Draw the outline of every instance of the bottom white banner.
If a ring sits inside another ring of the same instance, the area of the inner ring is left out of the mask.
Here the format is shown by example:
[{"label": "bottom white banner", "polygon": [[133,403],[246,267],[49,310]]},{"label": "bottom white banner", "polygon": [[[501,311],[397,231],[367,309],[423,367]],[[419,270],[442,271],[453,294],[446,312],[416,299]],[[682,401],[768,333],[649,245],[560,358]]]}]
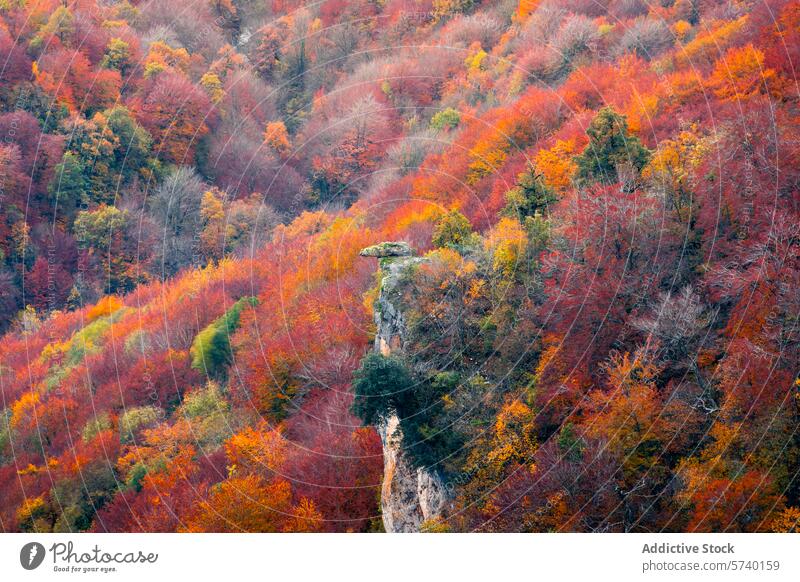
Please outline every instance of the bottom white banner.
[{"label": "bottom white banner", "polygon": [[446,579],[481,580],[523,579],[540,580],[552,577],[573,581],[584,575],[587,580],[784,580],[800,580],[800,536],[789,534],[407,534],[403,535],[351,534],[1,534],[0,539],[0,570],[3,580],[69,580],[98,579],[119,581],[151,579],[164,580],[174,576],[232,580],[252,579],[269,580],[377,581],[381,582]]}]

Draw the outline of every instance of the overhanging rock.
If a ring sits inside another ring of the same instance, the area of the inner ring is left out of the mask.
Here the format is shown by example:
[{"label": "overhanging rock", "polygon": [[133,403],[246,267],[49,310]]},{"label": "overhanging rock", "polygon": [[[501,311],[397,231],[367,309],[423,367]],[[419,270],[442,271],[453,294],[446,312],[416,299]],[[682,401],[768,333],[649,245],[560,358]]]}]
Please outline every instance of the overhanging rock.
[{"label": "overhanging rock", "polygon": [[412,256],[413,252],[409,244],[403,241],[391,241],[379,243],[361,250],[360,255],[364,257],[374,257],[378,258],[397,257],[405,257]]}]

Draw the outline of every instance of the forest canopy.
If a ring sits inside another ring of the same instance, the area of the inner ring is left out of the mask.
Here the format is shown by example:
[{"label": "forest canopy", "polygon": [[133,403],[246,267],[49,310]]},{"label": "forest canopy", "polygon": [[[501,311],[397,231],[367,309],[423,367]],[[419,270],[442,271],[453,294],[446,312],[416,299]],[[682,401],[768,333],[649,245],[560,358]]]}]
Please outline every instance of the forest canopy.
[{"label": "forest canopy", "polygon": [[[412,470],[436,479],[448,493],[439,514],[418,527],[429,531],[586,532],[786,532],[800,529],[800,97],[795,76],[800,55],[799,1],[366,0],[214,0],[20,0],[0,6],[0,531],[33,532],[383,531],[384,457],[394,442]],[[389,241],[404,252],[361,257],[360,250]],[[404,329],[386,342],[385,321]]]}]

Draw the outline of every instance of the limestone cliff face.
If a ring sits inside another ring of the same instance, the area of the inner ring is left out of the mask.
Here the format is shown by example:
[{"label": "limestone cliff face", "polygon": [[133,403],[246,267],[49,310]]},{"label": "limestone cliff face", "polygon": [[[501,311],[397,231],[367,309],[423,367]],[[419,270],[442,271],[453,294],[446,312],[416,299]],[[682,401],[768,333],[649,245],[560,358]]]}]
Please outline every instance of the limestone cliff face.
[{"label": "limestone cliff face", "polygon": [[447,500],[444,484],[438,475],[425,469],[415,469],[411,467],[401,448],[402,436],[398,429],[399,419],[393,415],[386,423],[378,428],[383,444],[384,472],[381,496],[382,517],[385,530],[390,533],[419,532],[424,521],[441,516]]},{"label": "limestone cliff face", "polygon": [[[446,489],[440,476],[434,472],[426,469],[414,469],[402,450],[402,437],[397,416],[392,416],[377,428],[383,443],[384,471],[381,500],[384,527],[387,532],[418,532],[424,521],[441,516],[447,502]],[[403,272],[411,266],[424,260],[412,256],[406,245],[398,251],[394,246],[383,255],[380,244],[361,252],[365,256],[377,256],[381,258],[382,281],[380,294],[376,304],[374,318],[377,328],[374,350],[385,355],[403,351],[406,326],[399,302],[398,285]],[[383,243],[394,245],[405,243]]]}]

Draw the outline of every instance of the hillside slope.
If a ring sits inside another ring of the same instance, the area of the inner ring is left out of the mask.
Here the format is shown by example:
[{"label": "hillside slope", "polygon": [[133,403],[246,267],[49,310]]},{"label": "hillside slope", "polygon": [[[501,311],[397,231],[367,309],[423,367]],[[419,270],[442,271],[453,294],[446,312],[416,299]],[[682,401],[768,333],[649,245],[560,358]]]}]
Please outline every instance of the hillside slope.
[{"label": "hillside slope", "polygon": [[[203,2],[97,3],[31,2],[0,10],[0,58],[3,68],[0,162],[4,175],[0,296],[8,328],[0,343],[0,529],[8,531],[379,531],[384,460],[379,428],[396,417],[405,461],[439,478],[449,494],[445,509],[419,527],[434,531],[790,531],[800,518],[800,143],[795,65],[800,38],[800,2],[717,2],[417,1],[292,3]],[[379,263],[358,253],[382,241],[406,241],[420,259],[400,272],[391,300],[406,322],[400,349],[382,355],[372,350],[380,288]],[[171,16],[170,10],[196,15],[203,35]]]}]

